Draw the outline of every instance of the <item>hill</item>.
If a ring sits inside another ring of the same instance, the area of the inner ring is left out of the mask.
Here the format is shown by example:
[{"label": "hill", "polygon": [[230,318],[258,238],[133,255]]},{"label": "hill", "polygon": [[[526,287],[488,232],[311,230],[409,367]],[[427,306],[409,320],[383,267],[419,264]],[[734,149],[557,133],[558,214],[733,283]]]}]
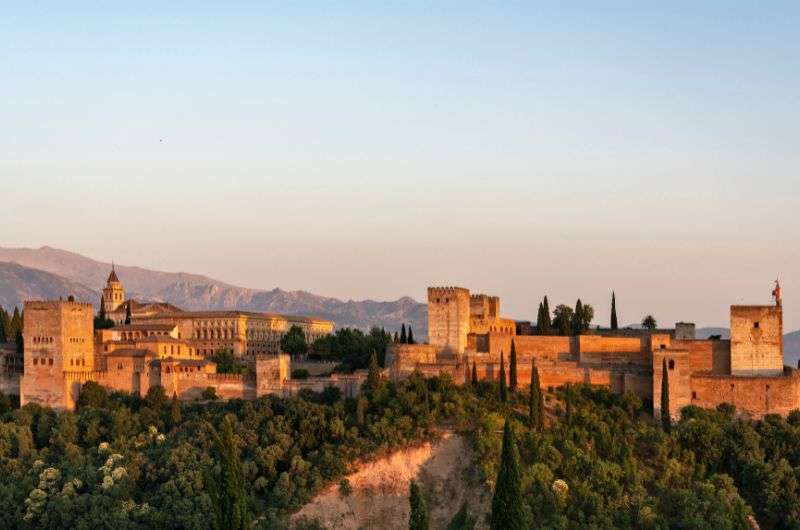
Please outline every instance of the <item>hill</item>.
[{"label": "hill", "polygon": [[[366,329],[372,326],[381,326],[394,332],[403,322],[411,324],[419,340],[425,340],[427,331],[427,307],[406,296],[394,301],[352,300],[345,301],[302,291],[286,291],[281,289],[263,290],[235,286],[199,274],[156,271],[134,266],[116,265],[116,270],[129,296],[142,300],[163,301],[191,310],[212,310],[235,309],[318,316],[334,321],[338,327],[354,327]],[[47,297],[49,293],[56,293],[56,297],[72,291],[78,299],[96,302],[108,276],[111,265],[71,252],[46,246],[38,249],[0,247],[0,262],[12,262],[22,267],[17,272],[0,278],[0,302],[5,306],[19,305],[26,297]]]}]

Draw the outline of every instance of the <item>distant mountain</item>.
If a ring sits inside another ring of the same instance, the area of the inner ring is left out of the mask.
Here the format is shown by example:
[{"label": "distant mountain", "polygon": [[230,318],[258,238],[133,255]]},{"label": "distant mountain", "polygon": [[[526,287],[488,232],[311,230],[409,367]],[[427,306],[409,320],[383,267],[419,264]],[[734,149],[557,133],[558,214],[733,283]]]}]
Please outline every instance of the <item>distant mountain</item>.
[{"label": "distant mountain", "polygon": [[25,300],[66,298],[72,294],[77,300],[92,301],[99,301],[99,293],[77,282],[43,271],[22,266],[14,263],[0,262],[0,305],[10,311],[16,306],[21,308]]},{"label": "distant mountain", "polygon": [[[394,331],[404,322],[413,326],[417,339],[425,341],[427,333],[427,306],[407,297],[392,301],[344,301],[334,298],[320,296],[303,291],[263,290],[238,287],[197,274],[160,272],[133,266],[116,265],[115,269],[129,296],[140,300],[163,301],[191,310],[234,309],[317,316],[335,321],[337,327],[355,327],[366,329],[374,325]],[[0,304],[11,307],[30,297],[57,297],[72,293],[79,299],[97,303],[112,264],[97,261],[78,254],[46,246],[38,249],[22,249],[0,248],[0,261],[17,263],[16,273],[0,276]]]}]

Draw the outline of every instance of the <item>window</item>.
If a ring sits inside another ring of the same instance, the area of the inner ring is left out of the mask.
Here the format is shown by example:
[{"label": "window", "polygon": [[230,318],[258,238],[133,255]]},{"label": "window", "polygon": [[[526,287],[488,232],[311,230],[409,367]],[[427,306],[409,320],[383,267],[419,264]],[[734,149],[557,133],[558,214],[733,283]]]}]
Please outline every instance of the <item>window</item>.
[{"label": "window", "polygon": [[665,344],[661,344],[660,347],[661,351],[662,350],[666,349],[666,345]]},{"label": "window", "polygon": [[33,360],[33,364],[35,367],[38,363],[38,360],[39,359],[35,358]]},{"label": "window", "polygon": [[669,370],[674,370],[675,365],[674,360],[669,360],[668,362],[668,366]]},{"label": "window", "polygon": [[692,391],[692,399],[697,399],[697,396],[696,391]]},{"label": "window", "polygon": [[754,322],[753,326],[755,329],[759,329],[760,325],[761,324],[757,321],[755,322]]},{"label": "window", "polygon": [[51,358],[48,359],[48,363],[51,367],[53,364],[53,359]]}]

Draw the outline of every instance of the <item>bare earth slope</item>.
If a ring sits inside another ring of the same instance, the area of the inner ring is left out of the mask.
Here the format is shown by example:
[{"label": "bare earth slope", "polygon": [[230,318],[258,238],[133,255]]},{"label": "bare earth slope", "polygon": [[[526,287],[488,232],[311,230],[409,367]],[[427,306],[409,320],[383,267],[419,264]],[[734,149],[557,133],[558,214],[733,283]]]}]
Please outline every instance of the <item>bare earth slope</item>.
[{"label": "bare earth slope", "polygon": [[338,484],[332,485],[294,515],[293,521],[303,518],[310,520],[316,519],[330,530],[345,530],[372,529],[399,530],[408,528],[409,508],[408,501],[409,481],[414,478],[420,485],[428,501],[432,530],[443,529],[459,509],[464,500],[468,501],[470,514],[478,519],[477,528],[485,528],[484,515],[488,512],[491,501],[490,492],[469,478],[473,455],[468,440],[463,436],[445,433],[437,443],[428,443],[416,448],[400,450],[385,458],[361,465],[357,471],[347,477],[353,492],[348,496],[343,495]]}]

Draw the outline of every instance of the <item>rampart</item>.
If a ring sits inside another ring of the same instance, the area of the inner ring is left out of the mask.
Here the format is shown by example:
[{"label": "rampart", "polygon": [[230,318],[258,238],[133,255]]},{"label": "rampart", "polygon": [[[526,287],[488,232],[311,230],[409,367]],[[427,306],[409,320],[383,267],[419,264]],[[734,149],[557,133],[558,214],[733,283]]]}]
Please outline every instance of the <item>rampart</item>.
[{"label": "rampart", "polygon": [[786,368],[782,376],[737,376],[706,373],[691,375],[691,403],[697,406],[711,408],[723,403],[729,403],[735,406],[737,410],[744,411],[752,418],[757,419],[767,414],[779,414],[785,416],[791,411],[798,408],[800,401],[800,372],[794,369]]}]

